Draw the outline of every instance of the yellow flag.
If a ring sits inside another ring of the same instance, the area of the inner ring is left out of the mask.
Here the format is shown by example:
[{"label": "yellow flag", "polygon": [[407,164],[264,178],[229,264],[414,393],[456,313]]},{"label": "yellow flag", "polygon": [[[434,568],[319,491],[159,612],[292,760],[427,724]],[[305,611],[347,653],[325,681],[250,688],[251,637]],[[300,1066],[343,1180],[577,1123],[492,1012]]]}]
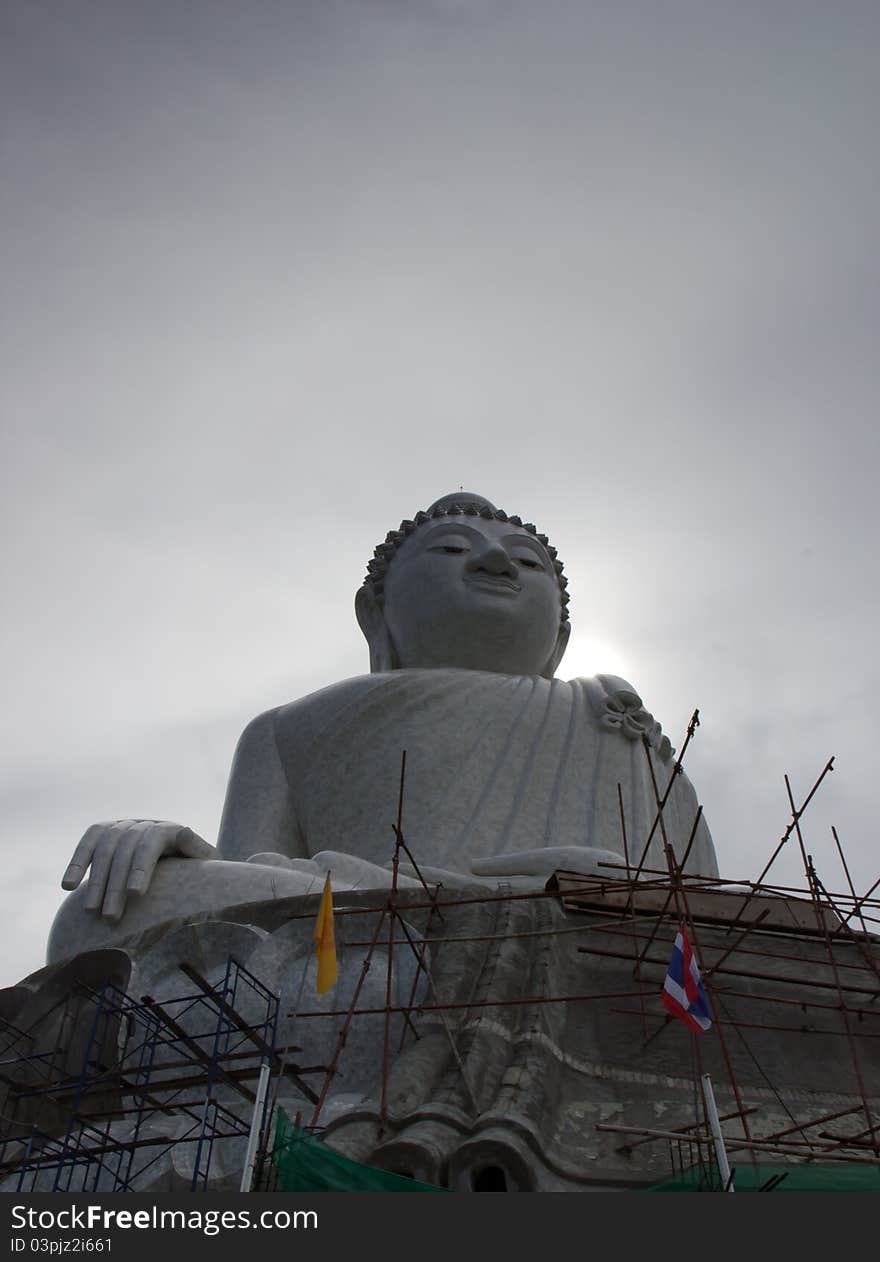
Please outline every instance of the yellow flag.
[{"label": "yellow flag", "polygon": [[317,959],[316,991],[319,995],[323,994],[335,984],[338,975],[334,931],[332,894],[330,876],[328,871],[314,932],[315,952]]}]

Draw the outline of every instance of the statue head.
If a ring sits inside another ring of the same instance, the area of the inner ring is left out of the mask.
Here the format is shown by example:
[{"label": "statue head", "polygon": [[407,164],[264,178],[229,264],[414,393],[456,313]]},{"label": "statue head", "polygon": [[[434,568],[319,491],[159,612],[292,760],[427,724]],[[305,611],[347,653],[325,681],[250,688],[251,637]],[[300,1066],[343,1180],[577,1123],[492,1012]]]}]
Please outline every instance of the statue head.
[{"label": "statue head", "polygon": [[567,583],[555,550],[533,525],[500,510],[483,497],[464,491],[442,497],[412,520],[406,520],[376,548],[365,579],[355,598],[358,622],[370,646],[370,667],[373,672],[397,669],[450,667],[551,678],[563,655],[569,634]]}]

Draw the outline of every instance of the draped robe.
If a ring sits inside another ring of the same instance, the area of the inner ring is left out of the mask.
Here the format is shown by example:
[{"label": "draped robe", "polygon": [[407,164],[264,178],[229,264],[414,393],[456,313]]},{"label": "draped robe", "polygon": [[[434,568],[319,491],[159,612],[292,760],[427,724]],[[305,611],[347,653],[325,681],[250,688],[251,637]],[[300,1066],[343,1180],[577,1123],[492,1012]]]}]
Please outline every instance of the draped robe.
[{"label": "draped robe", "polygon": [[[624,826],[631,864],[638,862],[657,813],[657,792],[664,794],[674,767],[672,747],[632,686],[617,677],[604,675],[567,681],[453,669],[418,669],[378,673],[346,680],[257,717],[245,730],[237,747],[220,832],[220,856],[240,860],[265,851],[306,858],[325,850],[341,851],[383,865],[392,855],[402,751],[407,753],[402,829],[417,863],[469,874],[472,861],[538,847],[583,845],[624,854]],[[662,815],[666,834],[680,860],[697,816],[696,795],[685,774],[678,774]],[[690,852],[687,870],[707,876],[718,875],[709,829],[701,818]],[[666,869],[660,828],[656,828],[645,866]],[[621,822],[618,784],[624,807]]]}]

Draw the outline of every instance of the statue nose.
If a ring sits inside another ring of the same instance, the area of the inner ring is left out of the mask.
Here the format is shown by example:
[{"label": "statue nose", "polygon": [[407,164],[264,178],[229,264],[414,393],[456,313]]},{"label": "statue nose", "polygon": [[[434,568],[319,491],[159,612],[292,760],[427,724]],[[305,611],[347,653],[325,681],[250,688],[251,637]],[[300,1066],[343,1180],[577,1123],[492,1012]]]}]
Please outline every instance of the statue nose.
[{"label": "statue nose", "polygon": [[513,579],[517,578],[518,568],[514,561],[504,548],[498,543],[491,543],[483,551],[471,554],[468,560],[467,568],[473,571],[483,571],[495,575],[505,575]]}]

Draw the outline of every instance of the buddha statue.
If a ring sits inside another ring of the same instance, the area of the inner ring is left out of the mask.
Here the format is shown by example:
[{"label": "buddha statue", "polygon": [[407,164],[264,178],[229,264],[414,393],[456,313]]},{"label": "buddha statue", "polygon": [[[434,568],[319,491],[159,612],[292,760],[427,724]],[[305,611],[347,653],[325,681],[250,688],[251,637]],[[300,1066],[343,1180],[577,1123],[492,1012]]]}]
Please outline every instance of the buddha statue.
[{"label": "buddha statue", "polygon": [[[187,913],[218,913],[230,905],[313,892],[330,869],[335,889],[387,887],[402,753],[407,751],[404,833],[423,876],[448,888],[474,884],[540,888],[555,869],[619,876],[624,854],[620,802],[634,862],[649,835],[657,810],[655,782],[663,793],[674,765],[672,747],[630,683],[609,675],[565,682],[555,677],[569,637],[568,591],[562,564],[545,535],[476,494],[461,492],[441,498],[378,545],[356,597],[356,617],[369,645],[371,673],[346,680],[258,716],[245,729],[236,748],[216,849],[183,825],[166,821],[126,820],[93,824],[76,848],[62,885],[73,892],[61,906],[49,940],[50,963],[94,947],[111,945]],[[675,854],[681,859],[698,813],[695,793],[685,774],[677,775],[664,810],[665,831]],[[705,876],[718,876],[713,844],[704,820],[699,820],[686,867]],[[659,829],[646,857],[646,868],[666,867]]]}]

